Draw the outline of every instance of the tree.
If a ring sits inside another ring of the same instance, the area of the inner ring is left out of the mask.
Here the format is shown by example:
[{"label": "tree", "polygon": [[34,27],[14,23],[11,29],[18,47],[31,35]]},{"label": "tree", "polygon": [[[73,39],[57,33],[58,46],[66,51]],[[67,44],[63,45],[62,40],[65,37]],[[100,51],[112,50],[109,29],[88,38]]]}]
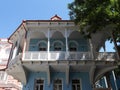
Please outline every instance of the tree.
[{"label": "tree", "polygon": [[[74,20],[76,24],[80,26],[80,32],[86,37],[90,38],[92,33],[94,33],[99,30],[104,30],[102,29],[106,27],[106,26],[110,26],[109,25],[113,27],[112,32],[111,31],[112,35],[113,36],[108,38],[112,41],[114,41],[115,46],[117,51],[118,51],[118,52],[120,56],[120,0],[75,0],[75,1],[69,4],[68,3],[68,7],[70,10],[69,15],[70,13],[70,18]],[[85,31],[84,28],[87,27],[87,28]]]},{"label": "tree", "polygon": [[[112,26],[111,38],[110,36],[108,39],[115,43],[115,49],[117,50],[119,57],[120,55],[120,0],[75,0],[75,1],[69,4],[68,7],[70,10],[69,15],[70,13],[70,18],[74,20],[76,24],[80,26],[80,32],[86,37],[90,38],[92,33],[94,33],[100,30],[105,30],[104,28],[108,26]],[[117,71],[115,72],[120,73],[120,68],[115,70]]]}]

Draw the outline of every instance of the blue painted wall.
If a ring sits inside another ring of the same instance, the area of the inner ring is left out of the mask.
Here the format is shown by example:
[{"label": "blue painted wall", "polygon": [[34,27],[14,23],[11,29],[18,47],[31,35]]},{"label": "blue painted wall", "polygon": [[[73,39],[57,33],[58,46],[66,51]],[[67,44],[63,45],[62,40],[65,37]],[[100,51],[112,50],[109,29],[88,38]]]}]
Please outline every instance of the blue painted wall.
[{"label": "blue painted wall", "polygon": [[120,77],[116,78],[116,79],[118,90],[120,90]]},{"label": "blue painted wall", "polygon": [[[82,86],[82,90],[92,90],[92,88],[90,82],[89,73],[87,72],[82,72],[78,73],[70,73],[70,81],[71,81],[71,80],[76,78],[81,79]],[[70,84],[70,86],[71,86],[71,85]],[[70,88],[70,90],[71,90],[71,89]],[[71,82],[70,82],[70,83],[71,83]]]},{"label": "blue painted wall", "polygon": [[68,86],[66,83],[66,77],[65,73],[61,72],[51,72],[51,83],[52,84],[48,85],[47,77],[47,73],[45,72],[40,72],[36,73],[34,72],[30,72],[28,77],[28,81],[27,86],[26,84],[23,88],[23,90],[34,90],[34,82],[36,78],[40,78],[44,80],[45,80],[44,83],[44,90],[53,90],[53,80],[54,80],[58,78],[62,80],[63,84],[63,90],[72,90],[72,81],[71,83],[72,79],[80,79],[81,80],[82,90],[92,90],[90,83],[89,77],[89,73],[85,72],[74,73],[70,73],[70,82]]},{"label": "blue painted wall", "polygon": [[[73,39],[75,40],[71,39],[68,39],[68,43],[71,41],[76,41],[78,44],[78,51],[85,52],[89,51],[89,44],[87,40],[85,39]],[[43,42],[43,40],[47,42],[47,39],[30,39],[30,41],[29,45],[30,43],[29,47],[29,51],[40,51],[38,49],[38,45],[36,44],[40,43],[38,42],[42,40]],[[62,47],[62,51],[65,51],[66,49],[66,45],[65,47],[66,43],[65,45],[65,39],[50,39],[50,51],[51,51],[55,50],[52,48],[54,48],[53,43],[54,41],[58,41],[58,40],[62,42],[64,45]]]}]

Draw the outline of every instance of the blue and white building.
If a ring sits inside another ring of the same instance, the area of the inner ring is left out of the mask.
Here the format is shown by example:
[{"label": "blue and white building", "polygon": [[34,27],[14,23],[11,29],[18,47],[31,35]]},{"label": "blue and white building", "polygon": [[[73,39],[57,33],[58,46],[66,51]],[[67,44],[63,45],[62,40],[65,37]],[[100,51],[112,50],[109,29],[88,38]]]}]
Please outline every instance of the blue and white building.
[{"label": "blue and white building", "polygon": [[[56,15],[49,20],[27,20],[23,21],[13,34],[9,37],[9,43],[13,44],[12,45],[12,48],[9,59],[8,67],[6,71],[15,78],[21,82],[24,86],[23,85],[23,90],[112,90],[109,88],[111,88],[108,82],[109,80],[105,77],[106,73],[116,68],[117,68],[117,64],[118,58],[116,53],[114,52],[99,52],[100,48],[104,47],[105,50],[104,44],[107,38],[111,35],[110,32],[111,32],[109,27],[107,27],[108,30],[103,32],[103,31],[96,32],[96,33],[92,35],[91,39],[87,39],[83,37],[78,30],[79,30],[79,26],[75,25],[73,21],[69,20],[63,20],[58,16]],[[100,79],[102,79],[102,85],[100,85]]]}]

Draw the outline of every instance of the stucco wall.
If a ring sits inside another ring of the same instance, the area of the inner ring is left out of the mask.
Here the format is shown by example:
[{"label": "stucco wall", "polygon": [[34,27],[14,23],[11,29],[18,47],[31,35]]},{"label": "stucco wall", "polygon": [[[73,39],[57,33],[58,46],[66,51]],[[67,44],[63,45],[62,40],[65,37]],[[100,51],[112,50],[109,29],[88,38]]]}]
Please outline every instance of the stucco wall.
[{"label": "stucco wall", "polygon": [[90,83],[89,77],[89,73],[85,72],[73,73],[71,71],[70,76],[70,78],[69,85],[66,84],[66,77],[65,73],[61,72],[51,72],[51,81],[50,85],[48,85],[47,78],[47,73],[45,72],[40,72],[36,73],[34,72],[30,72],[29,74],[27,86],[26,84],[23,88],[23,90],[34,90],[34,81],[36,78],[40,78],[44,80],[45,80],[44,83],[44,90],[53,90],[53,80],[57,79],[58,78],[62,80],[63,86],[63,90],[72,90],[72,84],[71,86],[72,82],[71,83],[72,79],[80,79],[81,81],[81,86],[82,90],[92,90]]}]

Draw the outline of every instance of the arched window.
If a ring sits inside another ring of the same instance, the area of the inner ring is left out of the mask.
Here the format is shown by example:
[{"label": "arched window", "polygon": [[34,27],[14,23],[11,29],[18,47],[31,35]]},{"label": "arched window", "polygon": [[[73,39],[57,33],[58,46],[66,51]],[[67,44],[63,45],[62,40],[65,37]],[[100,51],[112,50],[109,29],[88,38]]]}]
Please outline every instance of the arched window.
[{"label": "arched window", "polygon": [[39,51],[47,51],[47,45],[45,41],[41,41],[40,43],[39,41],[38,47]]},{"label": "arched window", "polygon": [[69,43],[69,51],[77,51],[77,45],[78,47],[77,42],[73,41],[72,41],[70,42]]},{"label": "arched window", "polygon": [[63,43],[60,41],[56,41],[53,43],[54,51],[62,51],[62,49]]}]

